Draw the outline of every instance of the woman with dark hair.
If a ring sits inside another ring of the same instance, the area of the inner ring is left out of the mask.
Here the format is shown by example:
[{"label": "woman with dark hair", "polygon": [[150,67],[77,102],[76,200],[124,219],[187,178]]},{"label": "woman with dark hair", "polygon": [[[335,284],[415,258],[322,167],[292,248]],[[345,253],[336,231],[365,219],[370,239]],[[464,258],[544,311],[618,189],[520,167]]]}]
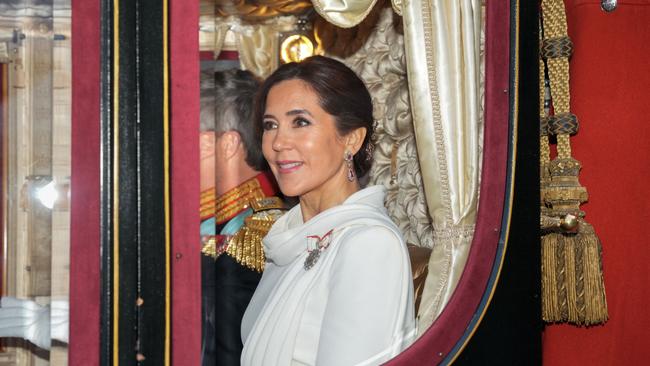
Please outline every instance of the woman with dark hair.
[{"label": "woman with dark hair", "polygon": [[264,274],[242,320],[243,365],[375,365],[387,361],[409,344],[414,334],[414,312],[411,273],[406,246],[398,228],[389,218],[383,205],[386,188],[379,185],[361,189],[358,178],[367,172],[371,164],[373,123],[371,98],[362,81],[345,65],[332,59],[316,56],[302,62],[283,65],[264,82],[258,94],[256,113],[263,153],[283,193],[287,196],[299,197],[299,203],[275,223],[263,241],[267,260]]}]

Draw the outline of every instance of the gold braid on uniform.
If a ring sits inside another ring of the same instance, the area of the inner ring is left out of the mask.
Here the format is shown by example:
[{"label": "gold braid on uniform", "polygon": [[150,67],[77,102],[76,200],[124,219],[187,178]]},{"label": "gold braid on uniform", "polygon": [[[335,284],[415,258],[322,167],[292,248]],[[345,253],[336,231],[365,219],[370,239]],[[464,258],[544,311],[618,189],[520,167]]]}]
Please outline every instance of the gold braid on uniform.
[{"label": "gold braid on uniform", "polygon": [[246,218],[243,227],[228,241],[227,248],[225,252],[242,265],[258,272],[262,272],[264,268],[265,258],[262,241],[275,222],[284,212],[284,206],[281,200],[276,197],[269,197],[251,202],[251,206],[254,210],[254,214]]},{"label": "gold braid on uniform", "polygon": [[[541,217],[540,224],[542,231],[541,253],[542,259],[542,316],[545,322],[565,322],[581,325],[592,325],[606,322],[608,316],[601,260],[601,244],[592,226],[584,220],[585,212],[580,210],[580,205],[588,200],[586,187],[581,186],[577,178],[582,164],[571,156],[570,136],[578,132],[578,120],[570,111],[569,74],[569,58],[574,47],[567,34],[566,18],[563,0],[542,0],[543,21],[540,33],[542,37],[540,53],[540,141]],[[557,139],[557,157],[551,161],[549,143],[551,134]],[[551,103],[554,113],[550,115]],[[545,85],[547,74],[549,83]]]},{"label": "gold braid on uniform", "polygon": [[[257,178],[252,178],[225,193],[216,199],[214,198],[215,190],[206,190],[201,193],[201,220],[206,219],[205,215],[210,213],[215,217],[216,225],[231,219],[237,214],[249,207],[252,201],[265,198],[265,194]],[[213,257],[215,259],[225,251],[224,243],[217,241],[223,238],[219,235],[215,236],[211,235],[202,238],[202,245],[201,252],[207,256]]]},{"label": "gold braid on uniform", "polygon": [[265,257],[262,241],[276,220],[283,215],[286,210],[282,201],[277,197],[264,197],[255,199],[248,203],[253,210],[253,214],[245,219],[244,224],[235,234],[222,243],[217,243],[215,237],[211,237],[204,245],[202,249],[202,253],[215,259],[225,253],[234,259],[240,264],[248,268],[260,272],[264,271]]},{"label": "gold braid on uniform", "polygon": [[200,217],[202,221],[209,218],[213,217],[215,210],[215,198],[216,193],[214,186],[213,188],[207,189],[201,192],[200,197]]},{"label": "gold braid on uniform", "polygon": [[221,195],[215,202],[215,215],[216,223],[220,223],[232,218],[236,214],[247,208],[252,200],[264,198],[265,196],[260,184],[256,178],[253,178],[245,182]]}]

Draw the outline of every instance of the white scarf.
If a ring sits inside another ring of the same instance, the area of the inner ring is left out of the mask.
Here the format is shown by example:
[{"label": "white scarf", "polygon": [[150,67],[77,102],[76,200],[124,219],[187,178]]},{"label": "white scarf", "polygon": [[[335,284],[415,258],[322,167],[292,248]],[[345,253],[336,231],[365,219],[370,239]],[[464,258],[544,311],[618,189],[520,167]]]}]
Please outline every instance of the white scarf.
[{"label": "white scarf", "polygon": [[[242,332],[245,342],[242,358],[242,365],[290,365],[294,356],[296,340],[304,312],[312,310],[304,306],[312,288],[327,279],[328,271],[345,237],[345,232],[350,228],[361,225],[377,225],[390,229],[401,239],[400,231],[387,215],[383,203],[385,188],[381,186],[373,186],[354,193],[342,204],[322,212],[304,224],[299,205],[295,207],[277,221],[263,241],[267,260],[267,269],[244,317]],[[411,327],[413,311],[404,311],[398,318],[393,335],[394,343],[380,355],[368,355],[372,360],[385,359],[398,353],[410,339]],[[308,255],[308,237],[316,235],[320,237],[333,229],[331,244],[323,252],[314,268],[305,271],[304,263]],[[408,299],[406,306],[412,307],[412,281],[409,269],[402,280],[409,283],[402,291],[401,298]],[[410,268],[407,253],[403,258],[405,268]]]}]

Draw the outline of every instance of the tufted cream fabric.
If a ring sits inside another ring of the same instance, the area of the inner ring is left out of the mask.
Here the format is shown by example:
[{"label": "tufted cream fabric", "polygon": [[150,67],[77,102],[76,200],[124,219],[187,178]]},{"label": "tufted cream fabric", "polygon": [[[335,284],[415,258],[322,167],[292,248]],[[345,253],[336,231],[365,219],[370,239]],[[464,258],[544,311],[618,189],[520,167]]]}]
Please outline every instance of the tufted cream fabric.
[{"label": "tufted cream fabric", "polygon": [[[420,172],[411,116],[406,75],[406,65],[403,36],[394,30],[392,17],[396,16],[390,8],[385,8],[381,15],[375,32],[358,52],[344,61],[363,78],[372,96],[374,109],[373,114],[376,120],[374,163],[369,176],[370,184],[381,184],[388,188],[386,204],[392,219],[397,223],[408,243],[431,248],[433,241],[432,227],[428,216]],[[394,169],[391,169],[391,157],[395,147],[397,154]]]}]

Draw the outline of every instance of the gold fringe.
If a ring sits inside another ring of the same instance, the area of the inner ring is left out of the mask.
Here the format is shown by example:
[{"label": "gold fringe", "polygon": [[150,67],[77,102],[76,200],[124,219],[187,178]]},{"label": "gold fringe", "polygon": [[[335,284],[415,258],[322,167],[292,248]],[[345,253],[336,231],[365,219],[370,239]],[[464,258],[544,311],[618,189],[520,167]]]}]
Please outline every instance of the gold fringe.
[{"label": "gold fringe", "polygon": [[577,307],[577,289],[576,266],[575,253],[573,244],[569,237],[565,235],[561,235],[562,247],[562,254],[564,254],[566,272],[564,276],[566,284],[567,321],[574,324],[579,319],[579,315]]},{"label": "gold fringe", "polygon": [[591,325],[603,323],[608,320],[608,311],[606,299],[606,294],[602,272],[602,246],[591,225],[583,221],[581,224],[582,229],[576,238],[577,245],[584,254],[585,259],[583,264],[584,278],[585,306],[583,325]]},{"label": "gold fringe", "polygon": [[565,245],[562,234],[557,234],[555,252],[555,260],[557,264],[555,275],[557,283],[559,308],[558,319],[568,319],[568,308],[567,283],[566,279],[567,275],[565,251]]},{"label": "gold fringe", "polygon": [[249,217],[245,219],[245,224],[229,241],[225,252],[233,258],[240,264],[251,269],[259,272],[263,271],[265,263],[265,255],[262,246],[262,239],[268,232],[276,220],[282,215],[283,211],[279,210],[269,210]]},{"label": "gold fringe", "polygon": [[542,316],[544,321],[549,322],[558,322],[562,320],[559,301],[558,280],[556,276],[557,270],[557,264],[556,257],[558,242],[557,233],[550,233],[542,237],[541,243],[542,257]]},{"label": "gold fringe", "polygon": [[608,320],[608,313],[604,283],[602,275],[601,258],[602,251],[600,242],[591,225],[581,220],[581,230],[576,234],[570,234],[553,232],[542,236],[541,246],[542,252],[542,316],[544,321],[552,323],[563,322],[586,326],[604,323]]}]

